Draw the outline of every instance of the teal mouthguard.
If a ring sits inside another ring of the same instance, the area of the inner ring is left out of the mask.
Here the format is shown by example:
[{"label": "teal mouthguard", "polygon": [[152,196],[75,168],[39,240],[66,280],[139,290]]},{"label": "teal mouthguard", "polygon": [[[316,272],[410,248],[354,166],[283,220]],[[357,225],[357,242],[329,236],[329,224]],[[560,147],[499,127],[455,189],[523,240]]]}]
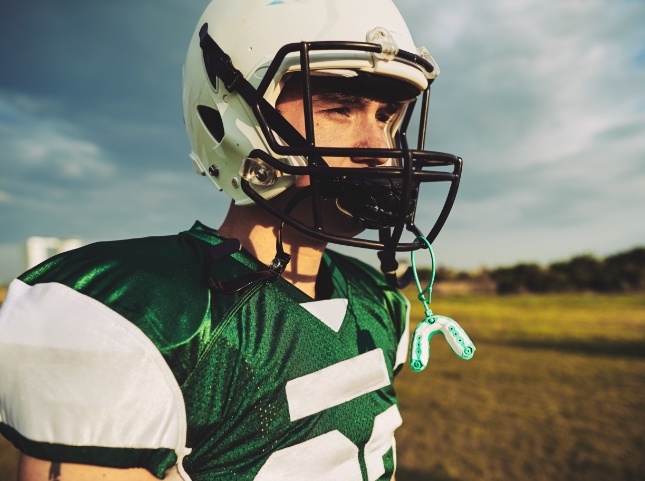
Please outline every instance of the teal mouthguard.
[{"label": "teal mouthguard", "polygon": [[411,265],[418,292],[418,298],[423,304],[426,317],[415,327],[410,349],[410,367],[415,372],[420,372],[426,368],[430,358],[430,341],[436,333],[442,333],[455,354],[461,359],[468,360],[472,358],[476,348],[464,330],[453,319],[439,315],[434,315],[430,307],[433,286],[435,275],[435,256],[431,245],[425,237],[419,236],[417,240],[423,242],[431,254],[431,273],[429,285],[423,290],[418,277],[415,262],[415,252],[411,251]]}]

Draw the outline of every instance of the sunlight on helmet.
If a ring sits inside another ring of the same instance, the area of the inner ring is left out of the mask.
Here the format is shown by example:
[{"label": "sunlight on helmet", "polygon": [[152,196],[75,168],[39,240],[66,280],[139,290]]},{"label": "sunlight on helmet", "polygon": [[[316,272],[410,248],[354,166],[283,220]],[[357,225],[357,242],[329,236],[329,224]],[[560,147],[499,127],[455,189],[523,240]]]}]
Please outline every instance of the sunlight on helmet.
[{"label": "sunlight on helmet", "polygon": [[281,173],[260,159],[251,157],[245,157],[243,161],[239,172],[241,177],[248,182],[255,185],[265,186],[269,186],[274,184]]}]

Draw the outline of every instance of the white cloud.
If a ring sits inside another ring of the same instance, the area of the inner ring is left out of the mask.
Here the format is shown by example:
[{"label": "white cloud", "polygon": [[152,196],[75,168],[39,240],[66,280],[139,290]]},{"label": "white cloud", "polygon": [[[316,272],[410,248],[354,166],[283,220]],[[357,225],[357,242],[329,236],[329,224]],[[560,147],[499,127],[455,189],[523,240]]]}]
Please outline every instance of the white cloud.
[{"label": "white cloud", "polygon": [[0,141],[3,146],[0,156],[0,161],[11,163],[13,172],[41,170],[48,173],[49,177],[77,180],[99,176],[110,176],[115,169],[106,159],[98,145],[82,137],[77,127],[58,120],[39,117],[35,108],[37,101],[28,102],[31,108],[20,109],[26,105],[25,97],[21,97],[17,103],[7,96],[0,95],[0,112],[4,113],[3,121],[0,125]]},{"label": "white cloud", "polygon": [[87,141],[68,137],[64,134],[49,127],[41,127],[33,130],[29,137],[15,138],[8,142],[8,148],[23,160],[25,165],[33,168],[44,167],[54,169],[64,177],[72,179],[80,179],[97,175],[108,176],[113,172],[112,166],[104,161],[97,145]]},{"label": "white cloud", "polygon": [[399,0],[417,40],[431,50],[443,68],[433,95],[431,142],[465,157],[464,177],[453,213],[436,243],[444,246],[444,257],[461,266],[485,261],[509,263],[524,259],[547,261],[585,251],[610,252],[644,242],[645,224],[638,221],[645,207],[645,89],[645,70],[640,56],[645,42],[645,3],[632,1],[604,2],[599,0],[554,2],[532,0],[450,1]]}]

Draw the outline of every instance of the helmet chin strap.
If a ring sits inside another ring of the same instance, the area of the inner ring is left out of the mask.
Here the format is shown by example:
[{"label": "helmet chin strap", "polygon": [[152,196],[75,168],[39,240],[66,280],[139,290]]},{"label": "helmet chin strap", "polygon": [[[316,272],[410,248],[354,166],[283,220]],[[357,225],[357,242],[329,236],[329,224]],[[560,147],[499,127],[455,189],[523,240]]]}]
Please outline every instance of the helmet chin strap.
[{"label": "helmet chin strap", "polygon": [[[283,230],[285,223],[282,219],[276,237],[276,254],[269,266],[269,270],[277,276],[281,276],[290,261],[291,256],[284,251],[283,246]],[[284,209],[284,213],[287,215],[301,202],[311,195],[312,190],[310,186],[307,186],[298,191],[289,201]]]},{"label": "helmet chin strap", "polygon": [[282,221],[278,230],[276,238],[276,254],[274,258],[269,265],[268,270],[277,276],[281,276],[290,261],[291,257],[292,256],[284,252],[283,245],[282,236],[284,225],[284,221]]},{"label": "helmet chin strap", "polygon": [[[387,250],[379,251],[377,254],[380,261],[380,268],[386,279],[392,287],[399,287],[396,276],[396,272],[399,266],[399,264],[395,256],[395,250]],[[386,245],[391,241],[391,232],[389,228],[381,228],[379,231],[379,241]]]},{"label": "helmet chin strap", "polygon": [[[409,266],[402,274],[398,274],[399,264],[396,258],[396,251],[392,249],[379,251],[377,255],[380,261],[380,268],[390,286],[395,288],[402,289],[409,285],[413,278],[413,270]],[[379,241],[386,245],[391,242],[391,228],[381,228],[379,231]],[[417,227],[413,224],[411,227],[412,231],[416,233],[417,236],[421,235]]]},{"label": "helmet chin strap", "polygon": [[[236,278],[228,280],[220,280],[214,277],[211,272],[211,266],[219,260],[241,250],[240,242],[236,239],[229,239],[211,249],[207,253],[208,258],[207,281],[209,288],[213,289],[225,294],[229,294],[242,291],[260,282],[265,281],[273,282],[282,275],[291,260],[291,256],[284,251],[283,244],[283,235],[284,221],[281,221],[276,237],[276,255],[267,268],[240,276]],[[296,205],[310,195],[310,188],[306,187],[299,192],[290,200],[285,208],[285,214],[290,213]]]}]

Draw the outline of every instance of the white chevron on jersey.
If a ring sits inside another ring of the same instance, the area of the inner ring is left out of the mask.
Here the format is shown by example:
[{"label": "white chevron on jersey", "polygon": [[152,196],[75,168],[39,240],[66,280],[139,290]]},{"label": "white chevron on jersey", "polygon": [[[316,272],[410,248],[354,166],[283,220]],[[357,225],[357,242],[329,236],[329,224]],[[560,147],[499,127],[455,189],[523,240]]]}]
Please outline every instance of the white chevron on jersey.
[{"label": "white chevron on jersey", "polygon": [[348,300],[343,298],[332,299],[302,303],[300,305],[313,315],[337,333],[339,331],[346,314],[348,304]]}]

